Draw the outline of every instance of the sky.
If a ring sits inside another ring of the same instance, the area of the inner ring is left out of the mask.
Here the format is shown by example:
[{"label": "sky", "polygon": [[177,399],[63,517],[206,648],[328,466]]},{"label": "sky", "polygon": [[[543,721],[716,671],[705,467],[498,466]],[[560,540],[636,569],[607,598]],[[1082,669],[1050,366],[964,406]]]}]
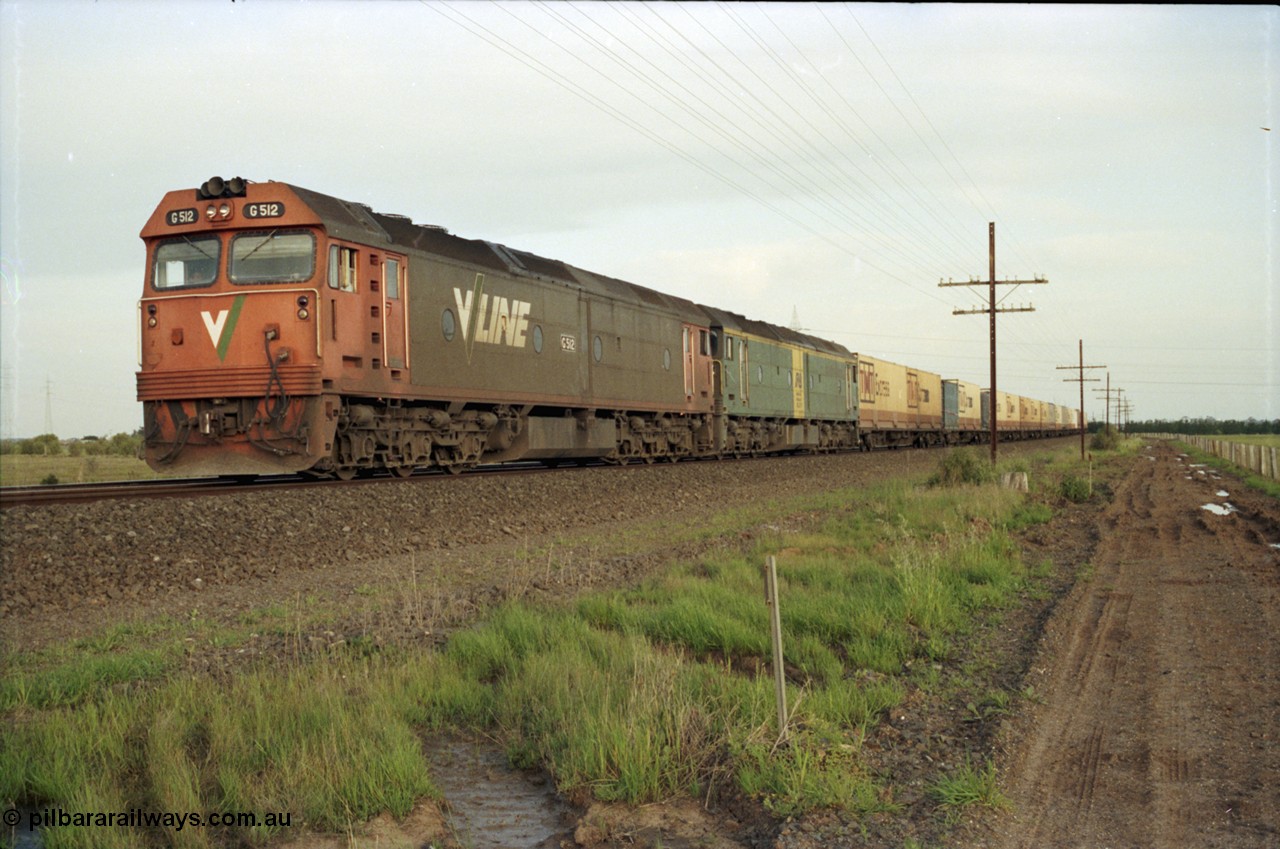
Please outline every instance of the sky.
[{"label": "sky", "polygon": [[999,389],[1078,407],[1078,342],[1087,366],[1085,413],[1102,419],[1107,376],[1137,418],[1280,418],[1280,288],[1277,284],[1280,13],[1274,6],[507,2],[466,2],[0,0],[0,436],[108,434],[141,426],[135,391],[144,252],[138,233],[165,193],[218,176],[280,180],[760,319],[801,329],[864,353],[987,386],[988,317],[959,311],[985,308],[987,287],[938,287],[941,280],[988,279],[988,223],[995,222],[997,280],[1047,277],[1047,285],[997,286],[1000,308],[1035,307],[998,315]]}]

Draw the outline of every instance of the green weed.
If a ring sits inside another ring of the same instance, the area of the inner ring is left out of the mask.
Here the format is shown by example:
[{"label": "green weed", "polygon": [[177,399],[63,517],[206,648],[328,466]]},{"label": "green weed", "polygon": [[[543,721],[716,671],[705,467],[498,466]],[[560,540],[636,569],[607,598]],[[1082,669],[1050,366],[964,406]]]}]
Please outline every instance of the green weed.
[{"label": "green weed", "polygon": [[1061,496],[1067,500],[1076,503],[1082,503],[1091,499],[1093,494],[1093,488],[1090,481],[1084,480],[1069,474],[1064,476],[1060,484],[1059,489]]},{"label": "green weed", "polygon": [[932,486],[954,486],[964,484],[976,485],[989,483],[995,478],[991,463],[970,448],[948,449],[943,455],[936,472],[929,482]]},{"label": "green weed", "polygon": [[169,661],[164,652],[156,650],[142,650],[122,654],[88,655],[49,668],[35,669],[14,673],[0,681],[0,711],[8,711],[18,707],[33,709],[75,705],[116,684],[151,680],[161,677],[169,669]]},{"label": "green weed", "polygon": [[930,791],[931,795],[951,817],[958,816],[962,809],[976,805],[991,808],[1004,808],[1008,806],[1008,800],[998,788],[995,764],[989,759],[983,767],[975,767],[968,761],[954,772],[937,780]]}]

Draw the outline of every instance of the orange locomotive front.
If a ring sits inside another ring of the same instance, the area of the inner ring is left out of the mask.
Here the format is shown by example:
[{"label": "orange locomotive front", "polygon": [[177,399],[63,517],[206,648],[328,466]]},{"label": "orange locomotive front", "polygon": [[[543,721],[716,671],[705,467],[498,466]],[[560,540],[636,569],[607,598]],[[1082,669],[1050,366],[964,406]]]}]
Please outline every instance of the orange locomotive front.
[{"label": "orange locomotive front", "polygon": [[[374,385],[408,376],[403,314],[388,297],[399,299],[405,259],[376,250],[350,248],[327,232],[319,214],[288,185],[213,178],[197,189],[169,192],[140,234],[147,246],[147,273],[140,309],[141,341],[138,399],[144,403],[145,458],[154,469],[192,474],[254,475],[330,468],[341,405],[338,393],[355,389],[382,395],[395,394],[395,386]],[[344,363],[360,364],[360,387],[343,374]],[[337,334],[353,321],[361,325],[345,333],[340,351]],[[378,369],[371,385],[365,365]]]}]

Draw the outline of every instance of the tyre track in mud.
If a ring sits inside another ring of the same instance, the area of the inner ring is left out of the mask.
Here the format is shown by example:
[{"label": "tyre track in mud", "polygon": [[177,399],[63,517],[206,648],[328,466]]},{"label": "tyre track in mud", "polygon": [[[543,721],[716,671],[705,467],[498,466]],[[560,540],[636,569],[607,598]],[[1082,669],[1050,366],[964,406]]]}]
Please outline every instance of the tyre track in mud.
[{"label": "tyre track in mud", "polygon": [[[1266,496],[1250,494],[1193,466],[1167,443],[1151,447],[1121,485],[1102,518],[1091,570],[1053,616],[1031,675],[1044,700],[1012,725],[1004,783],[1013,811],[991,823],[991,833],[973,844],[1000,849],[1028,847],[1227,847],[1280,847],[1280,548],[1280,504]],[[1227,487],[1238,510],[1221,517],[1200,508]]]}]

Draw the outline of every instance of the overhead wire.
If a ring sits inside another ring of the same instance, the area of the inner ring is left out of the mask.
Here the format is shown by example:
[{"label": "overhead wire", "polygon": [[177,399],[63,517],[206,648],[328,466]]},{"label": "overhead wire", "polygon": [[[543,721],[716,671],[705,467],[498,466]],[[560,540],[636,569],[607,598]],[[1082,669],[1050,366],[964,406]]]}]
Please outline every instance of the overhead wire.
[{"label": "overhead wire", "polygon": [[[610,106],[603,100],[544,63],[534,59],[531,54],[518,48],[513,44],[456,9],[450,9],[473,25],[467,29],[493,44],[500,42],[510,48],[509,53],[553,81],[658,143],[687,161],[777,213],[837,248],[861,261],[868,267],[936,301],[950,304],[955,310],[959,303],[954,296],[947,298],[925,289],[903,276],[904,272],[891,271],[881,262],[872,261],[860,252],[856,252],[779,207],[748,187],[739,179],[731,178],[717,167],[707,164],[704,159],[667,139],[649,131],[643,124],[632,119],[621,111]],[[643,81],[651,90],[718,135],[751,155],[758,165],[774,174],[782,173],[776,166],[719,129],[715,124],[704,119],[699,110],[629,61],[608,49],[600,39],[585,32],[583,28],[573,23],[564,15],[551,10],[544,5],[542,9],[558,20],[594,49],[624,69],[635,78]],[[558,42],[543,29],[538,28],[516,15],[508,5],[498,7],[531,31],[550,43],[583,67],[588,68],[597,77],[604,80],[653,111],[665,120],[691,134],[704,149],[715,149],[705,137],[680,124],[668,114],[647,103],[612,77],[587,60],[581,54]],[[821,136],[820,130],[786,97],[772,84],[725,44],[723,40],[693,16],[687,7],[677,3],[677,8],[693,21],[730,55],[772,95],[775,101],[781,104],[788,110],[792,119],[805,125]],[[788,69],[777,52],[736,13],[731,12],[727,14],[741,30],[763,51],[770,56],[775,66],[782,70],[784,76],[821,106],[821,102],[809,91],[803,81]],[[866,220],[858,218],[857,222],[863,224],[866,233],[879,236],[881,249],[906,262],[916,262],[922,279],[928,272],[914,254],[898,246],[897,241],[885,238],[875,226],[866,226]],[[770,113],[778,117],[780,127],[792,128],[792,123],[783,118],[757,94],[748,89],[751,99],[760,104]],[[844,129],[873,161],[881,161],[857,137],[844,123]],[[868,193],[867,196],[883,206],[885,202],[880,199],[879,194],[889,198],[889,193],[876,182],[872,180],[878,195]],[[816,213],[820,221],[827,227],[835,226],[830,218],[820,213]],[[804,192],[804,188],[790,175],[783,175],[789,183]],[[624,43],[615,32],[609,32],[608,37],[615,43]],[[714,65],[728,80],[733,78],[722,66]],[[780,191],[775,183],[765,182],[775,194]],[[801,205],[810,216],[816,214],[812,207]],[[662,46],[652,35],[652,29],[647,36],[656,44]],[[756,110],[754,119],[759,126],[760,111]],[[692,43],[686,36],[672,28],[688,43]],[[754,137],[744,131],[735,123],[738,129],[754,141]],[[628,49],[638,56],[639,52],[628,45]],[[760,180],[760,173],[751,173],[756,180]],[[712,78],[711,74],[702,74],[701,79]],[[699,98],[704,108],[708,105],[705,99]],[[633,25],[638,16],[630,15]],[[705,51],[700,51],[703,58],[709,58]],[[726,98],[729,103],[738,102],[731,98]],[[815,146],[809,144],[810,150],[818,150]],[[830,115],[830,107],[822,107]],[[917,240],[908,239],[906,243],[910,244]],[[719,111],[720,117],[725,118],[724,112]],[[666,52],[671,53],[668,47],[662,47]],[[831,204],[826,204],[826,209],[831,210]],[[834,143],[824,137],[834,148]],[[461,23],[454,18],[455,23]]]},{"label": "overhead wire", "polygon": [[[801,132],[796,121],[789,121],[750,88],[734,93],[731,87],[734,79],[730,72],[698,44],[676,28],[657,7],[643,6],[653,18],[668,28],[706,62],[703,67],[695,67],[682,57],[669,39],[662,35],[627,4],[618,4],[615,8],[674,60],[696,75],[700,81],[712,88],[730,105],[737,108],[757,126],[781,145],[798,144],[831,166],[820,174],[806,178],[813,191],[831,195],[827,184],[839,184],[846,188],[850,197],[865,194],[847,171],[839,165],[807,135]],[[898,242],[886,240],[875,222],[865,219],[860,210],[848,201],[836,196],[840,204],[850,213],[866,235],[874,237],[888,249],[900,254],[902,250]],[[780,102],[785,102],[785,97],[763,78],[758,78]],[[907,254],[905,258],[916,265],[923,275],[926,268],[916,255]],[[717,35],[695,19],[695,23],[730,52]],[[788,165],[797,156],[776,157]],[[749,136],[749,131],[739,125],[735,125],[740,132]],[[884,207],[887,214],[897,215],[891,207]],[[748,63],[743,66],[750,73],[756,73]],[[798,153],[795,149],[787,148],[787,152]],[[854,170],[862,171],[853,163]]]},{"label": "overhead wire", "polygon": [[[848,187],[850,196],[861,194],[851,175],[795,125],[797,121],[789,121],[749,88],[734,96],[730,87],[732,75],[689,38],[671,25],[657,8],[648,5],[649,15],[662,22],[699,54],[708,64],[695,68],[673,48],[672,43],[647,24],[640,14],[624,4],[611,7],[627,18],[647,39],[678,63],[695,74],[698,80],[714,90],[723,100],[724,110],[709,103],[705,98],[663,72],[665,76],[729,124],[734,132],[726,138],[730,143],[749,152],[758,161],[763,162],[761,151],[769,150],[755,136],[751,129],[728,116],[725,110],[736,109],[757,128],[766,132],[781,144],[790,144],[782,136],[788,135],[831,166],[819,175],[805,175],[791,163],[798,158],[770,153],[766,166],[776,171],[779,165],[787,167],[806,184],[801,191],[831,199],[839,209],[824,201],[825,206],[851,223],[859,224],[866,235],[878,237],[883,249],[916,266],[921,276],[928,272],[917,255],[902,248],[899,240],[884,238],[874,221],[867,220],[860,210],[832,191],[829,185],[838,182]],[[700,120],[699,112],[669,89],[663,88],[658,92]],[[618,38],[616,30],[607,30],[611,40],[626,47],[657,70],[662,71],[655,63],[643,57],[639,50]],[[779,101],[785,103],[787,98],[747,64],[743,64]],[[890,205],[879,203],[880,208],[887,214],[896,217],[898,212]],[[821,130],[800,113],[799,117],[818,136]],[[723,42],[711,31],[702,26],[704,31],[723,46]],[[786,152],[794,154],[799,151],[787,147]],[[715,77],[717,73],[725,78],[724,83]],[[828,225],[837,226],[835,222],[825,219]],[[868,176],[852,162],[853,168]],[[712,129],[720,133],[720,127],[712,125]],[[749,148],[743,140],[753,143]]]},{"label": "overhead wire", "polygon": [[[963,245],[972,220],[938,198],[937,182],[909,164],[841,90],[841,84],[795,40],[769,8],[713,4],[560,4],[492,5],[539,39],[522,46],[474,17],[470,6],[419,2],[725,186],[894,283],[959,310],[961,289],[929,290],[920,282],[937,275],[936,262],[969,263],[978,251]],[[894,95],[823,4],[815,5],[816,12],[965,202],[980,218],[998,223],[1001,253],[1037,272],[1018,240],[851,7],[844,10],[901,94]],[[1061,347],[1063,363],[1074,359],[1078,334],[1058,322],[1049,328],[1038,315],[1030,321],[1001,321],[1000,340],[1015,365],[1001,375],[1020,380],[1018,364],[1055,363],[1046,350]],[[736,30],[759,55],[758,63],[727,41]],[[1009,303],[1019,288],[1002,286],[996,308]],[[951,352],[946,357],[979,361],[985,356]],[[778,33],[764,35],[748,14]],[[577,71],[566,72],[557,57],[565,56]],[[852,332],[805,329],[830,337]],[[608,27],[604,14],[628,26]],[[848,156],[856,148],[868,167]],[[911,337],[961,343],[969,340]],[[527,10],[535,9],[543,20],[533,20]],[[678,15],[692,26],[677,26]]]},{"label": "overhead wire", "polygon": [[[937,142],[955,164],[967,182],[967,187],[951,171],[921,134],[909,117],[899,108],[893,98],[881,87],[886,97],[947,177],[956,187],[979,215],[998,225],[997,231],[1002,249],[1006,245],[1034,274],[1036,265],[1026,259],[1015,232],[1004,223],[975,180],[916,99],[850,6],[844,4],[845,11],[854,22],[911,104],[931,131]],[[994,306],[999,307],[1011,298],[1021,286],[1015,286],[1003,289]],[[1020,329],[1015,325],[1005,332],[1013,336],[1015,343],[1023,337]],[[1032,323],[1040,327],[1041,335],[1046,334],[1042,324],[1038,319]],[[973,199],[970,190],[980,199],[985,211]],[[830,21],[824,10],[820,7],[823,17]],[[875,78],[868,68],[868,75]]]},{"label": "overhead wire", "polygon": [[[767,172],[775,175],[804,195],[813,197],[830,213],[849,221],[851,215],[862,221],[860,211],[834,192],[826,185],[803,173],[792,164],[792,158],[769,154],[766,146],[758,144],[751,132],[736,121],[723,110],[669,74],[625,41],[614,40],[624,47],[694,101],[690,102],[667,86],[608,48],[600,39],[586,32],[557,10],[561,8],[577,8],[571,4],[549,4],[538,2],[538,6],[570,28],[600,53],[615,62],[693,120],[734,148],[740,151]],[[664,115],[681,130],[689,133],[709,149],[715,148],[704,136]],[[918,258],[904,251],[893,242],[885,245],[906,262],[918,262]],[[809,207],[829,227],[839,227],[835,221]],[[616,79],[593,67],[598,74],[626,90]],[[785,189],[769,183],[770,190],[785,194]],[[586,63],[582,55],[575,55],[578,61]],[[600,22],[592,21],[593,25],[604,29]]]},{"label": "overhead wire", "polygon": [[[503,51],[561,87],[599,109],[705,173],[713,177],[843,253],[932,299],[946,302],[935,294],[917,286],[909,280],[877,263],[869,260],[862,254],[779,206],[730,176],[644,126],[621,110],[616,108],[502,36],[472,18],[453,5],[430,3],[420,0],[421,4]],[[551,44],[592,70],[608,83],[610,78],[574,55],[573,51],[548,38]],[[505,3],[495,6],[541,37],[547,36],[518,17]]]},{"label": "overhead wire", "polygon": [[[826,86],[839,102],[839,108],[827,103],[809,86],[806,93],[814,103],[885,175],[915,202],[914,209],[903,203],[903,212],[923,229],[927,225],[916,216],[916,210],[930,218],[943,230],[949,231],[953,237],[959,235],[948,220],[939,215],[937,210],[944,206],[939,202],[932,204],[926,202],[906,180],[886,164],[886,160],[865,143],[841,115],[847,114],[853,117],[907,176],[911,177],[927,191],[927,186],[880,135],[848,98],[844,96],[823,71],[777,22],[764,5],[757,3],[760,12],[797,55],[801,57],[814,77]],[[775,63],[799,84],[800,80],[797,74],[783,63],[780,55],[761,37],[757,42],[774,56]],[[954,246],[945,244],[937,234],[925,229],[922,239],[957,257]],[[874,76],[850,48],[851,53],[874,83]],[[844,155],[843,159],[858,167],[848,156]],[[840,150],[840,146],[831,141],[833,148]]]}]

